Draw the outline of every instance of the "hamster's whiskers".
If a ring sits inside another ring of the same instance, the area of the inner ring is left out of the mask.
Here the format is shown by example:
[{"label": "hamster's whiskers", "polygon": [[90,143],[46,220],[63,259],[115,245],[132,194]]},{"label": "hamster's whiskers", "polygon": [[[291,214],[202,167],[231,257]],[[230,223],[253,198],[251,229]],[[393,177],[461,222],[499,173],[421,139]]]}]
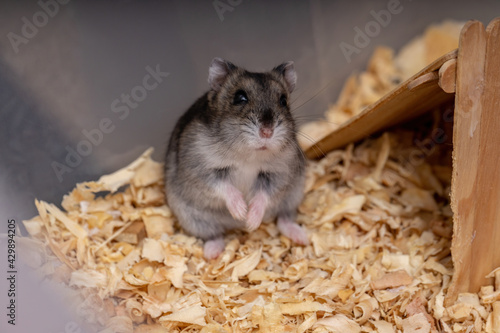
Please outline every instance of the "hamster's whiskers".
[{"label": "hamster's whiskers", "polygon": [[[317,97],[319,94],[324,92],[334,81],[335,80],[331,80],[327,83],[318,91],[312,96],[308,99],[298,106],[292,109],[291,107],[290,111],[293,115],[294,113],[294,112],[310,101]],[[298,99],[305,91],[303,92],[293,100],[291,104],[294,104]]]},{"label": "hamster's whiskers", "polygon": [[[317,145],[317,141],[312,138],[308,135],[298,130],[295,130],[294,133],[303,137],[307,140],[312,143],[312,147],[315,149],[319,150],[319,151],[322,155],[326,155],[322,149]],[[302,150],[302,149],[299,150],[303,151]],[[303,152],[302,152],[303,154],[305,153]],[[297,145],[298,146],[298,142]],[[299,147],[300,149],[300,145]]]}]

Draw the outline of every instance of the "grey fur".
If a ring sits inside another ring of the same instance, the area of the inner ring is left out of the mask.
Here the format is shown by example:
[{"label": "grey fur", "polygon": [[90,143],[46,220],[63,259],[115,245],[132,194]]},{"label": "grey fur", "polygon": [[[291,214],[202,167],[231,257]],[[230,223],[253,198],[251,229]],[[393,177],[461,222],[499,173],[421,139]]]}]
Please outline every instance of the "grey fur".
[{"label": "grey fur", "polygon": [[[294,219],[303,194],[305,159],[296,139],[296,126],[288,103],[284,106],[280,104],[283,98],[287,99],[295,86],[296,76],[292,61],[285,63],[268,72],[262,73],[249,72],[217,57],[212,63],[209,73],[209,82],[211,90],[198,99],[178,121],[170,139],[165,161],[166,191],[168,203],[185,231],[192,235],[207,240],[221,237],[227,230],[245,227],[245,222],[234,219],[227,208],[220,185],[228,182],[241,191],[247,204],[259,189],[268,194],[270,198],[265,220],[279,216]],[[274,135],[266,150],[258,150],[260,129],[264,123],[273,127]],[[235,105],[235,95],[240,91],[244,91],[249,100],[243,105]]]}]

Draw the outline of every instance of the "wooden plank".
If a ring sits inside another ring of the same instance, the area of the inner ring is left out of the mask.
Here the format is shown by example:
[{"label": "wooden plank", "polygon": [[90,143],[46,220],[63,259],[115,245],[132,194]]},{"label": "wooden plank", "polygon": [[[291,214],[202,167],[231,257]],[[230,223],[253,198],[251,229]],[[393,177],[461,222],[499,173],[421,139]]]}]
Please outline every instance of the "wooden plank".
[{"label": "wooden plank", "polygon": [[439,81],[437,72],[443,64],[452,59],[456,59],[457,53],[457,49],[438,59],[425,68],[421,71],[402,83],[375,103],[358,115],[354,117],[324,138],[306,150],[306,155],[310,158],[318,158],[330,151],[344,146],[349,143],[357,141],[381,130],[416,117],[454,98],[453,94],[446,94],[439,86]]},{"label": "wooden plank", "polygon": [[474,265],[472,269],[477,269],[477,273],[471,279],[471,290],[478,290],[488,282],[493,284],[493,280],[485,278],[491,271],[500,266],[500,251],[497,250],[496,245],[500,244],[500,174],[499,170],[500,162],[500,80],[500,17],[490,23],[486,29],[487,39],[484,84],[482,100],[482,109],[480,129],[480,140],[478,166],[478,174],[476,186],[476,197],[474,203],[476,207],[474,221],[478,231],[476,235],[472,250],[473,257],[471,261]]},{"label": "wooden plank", "polygon": [[[485,221],[476,220],[477,214],[486,209],[479,202],[483,201],[478,176],[484,171],[478,162],[482,158],[481,145],[481,134],[484,129],[481,117],[483,112],[482,98],[484,82],[484,74],[486,51],[486,32],[481,22],[475,21],[469,21],[463,28],[460,36],[456,75],[455,109],[453,135],[453,165],[451,195],[451,206],[454,213],[454,218],[452,246],[452,255],[455,271],[451,284],[446,297],[446,304],[452,304],[460,292],[477,292],[480,284],[488,282],[483,278],[488,272],[484,272],[484,257],[489,256],[486,252],[494,252],[489,249],[490,243],[480,244],[479,240],[484,241],[482,225]],[[485,253],[477,252],[481,247]]]}]

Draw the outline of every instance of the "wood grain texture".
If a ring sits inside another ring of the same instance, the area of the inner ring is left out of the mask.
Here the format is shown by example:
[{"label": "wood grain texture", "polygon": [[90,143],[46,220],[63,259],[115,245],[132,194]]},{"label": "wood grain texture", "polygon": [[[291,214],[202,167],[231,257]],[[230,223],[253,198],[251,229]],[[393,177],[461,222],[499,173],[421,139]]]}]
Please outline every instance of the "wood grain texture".
[{"label": "wood grain texture", "polygon": [[472,271],[477,269],[477,274],[472,274],[470,291],[477,291],[487,283],[493,283],[492,279],[485,278],[491,271],[500,266],[500,251],[496,250],[496,245],[500,244],[500,174],[499,170],[500,162],[500,68],[500,17],[490,23],[486,30],[487,38],[484,83],[482,99],[482,110],[480,126],[480,138],[477,181],[475,185],[476,190],[474,223],[477,229],[475,241],[472,245]]},{"label": "wood grain texture", "polygon": [[485,171],[479,162],[485,158],[484,153],[492,149],[484,146],[483,137],[486,131],[482,118],[489,111],[484,108],[483,104],[485,81],[485,67],[487,35],[482,23],[477,21],[469,21],[464,27],[461,32],[457,62],[454,124],[453,133],[453,165],[451,195],[451,206],[454,213],[453,222],[452,256],[455,270],[452,281],[446,297],[445,304],[452,304],[460,292],[477,292],[481,284],[487,283],[485,276],[490,268],[492,263],[490,243],[484,234],[492,232],[491,228],[487,230],[485,221],[478,219],[487,208],[482,206],[488,202],[489,198],[484,197],[484,185],[479,183],[481,176]]},{"label": "wood grain texture", "polygon": [[453,99],[453,94],[446,94],[439,86],[437,72],[445,62],[451,59],[456,59],[457,55],[457,49],[439,58],[409,79],[402,83],[375,103],[328,135],[306,150],[306,155],[312,159],[321,157],[328,152],[341,147],[349,143],[358,141],[381,130],[416,117],[440,105]]}]

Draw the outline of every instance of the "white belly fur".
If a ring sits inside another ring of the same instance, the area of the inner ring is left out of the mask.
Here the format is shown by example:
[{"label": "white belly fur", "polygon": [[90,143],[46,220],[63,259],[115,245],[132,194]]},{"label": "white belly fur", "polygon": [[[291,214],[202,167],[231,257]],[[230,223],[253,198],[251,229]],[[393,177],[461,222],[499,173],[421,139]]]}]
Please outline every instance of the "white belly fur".
[{"label": "white belly fur", "polygon": [[247,202],[251,199],[250,197],[250,193],[260,171],[259,167],[251,163],[247,163],[249,164],[244,164],[238,165],[233,175],[232,179],[234,183],[233,185],[242,192],[244,197]]}]

